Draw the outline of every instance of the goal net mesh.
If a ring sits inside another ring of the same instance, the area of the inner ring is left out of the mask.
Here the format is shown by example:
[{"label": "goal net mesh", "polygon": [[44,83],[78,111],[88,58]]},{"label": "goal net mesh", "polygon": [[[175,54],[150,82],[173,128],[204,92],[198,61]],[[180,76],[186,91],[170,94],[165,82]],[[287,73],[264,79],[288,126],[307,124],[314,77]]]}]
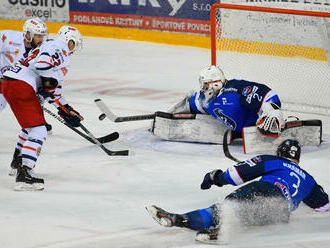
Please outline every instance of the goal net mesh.
[{"label": "goal net mesh", "polygon": [[271,8],[258,8],[251,6],[246,10],[223,8],[221,4],[215,4],[211,13],[211,19],[214,31],[212,35],[214,42],[212,49],[212,64],[218,64],[223,70],[227,79],[235,78],[248,80],[266,84],[279,94],[284,109],[301,112],[330,115],[330,14],[325,12],[323,16],[308,16],[306,11],[290,11],[293,13],[276,13],[270,12]]}]

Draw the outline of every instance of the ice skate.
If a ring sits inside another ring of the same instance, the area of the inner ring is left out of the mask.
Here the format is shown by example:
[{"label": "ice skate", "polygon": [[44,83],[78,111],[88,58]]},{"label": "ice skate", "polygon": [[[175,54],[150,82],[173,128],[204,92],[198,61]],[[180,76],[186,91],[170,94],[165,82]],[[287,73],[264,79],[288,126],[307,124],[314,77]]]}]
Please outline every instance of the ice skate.
[{"label": "ice skate", "polygon": [[44,188],[44,179],[36,177],[33,172],[29,167],[25,166],[22,166],[18,167],[17,172],[16,181],[14,189],[16,191],[28,191],[43,190]]},{"label": "ice skate", "polygon": [[22,165],[22,156],[20,154],[20,150],[16,148],[13,156],[13,159],[10,166],[9,173],[7,173],[11,176],[15,176],[17,173],[17,168]]},{"label": "ice skate", "polygon": [[212,228],[212,227],[209,229],[202,230],[196,233],[195,240],[199,242],[211,244],[216,244],[218,242],[218,238],[219,228]]},{"label": "ice skate", "polygon": [[177,226],[180,227],[189,227],[189,220],[182,215],[170,213],[154,205],[151,206],[147,207],[146,208],[146,209],[153,219],[161,225],[167,227]]}]

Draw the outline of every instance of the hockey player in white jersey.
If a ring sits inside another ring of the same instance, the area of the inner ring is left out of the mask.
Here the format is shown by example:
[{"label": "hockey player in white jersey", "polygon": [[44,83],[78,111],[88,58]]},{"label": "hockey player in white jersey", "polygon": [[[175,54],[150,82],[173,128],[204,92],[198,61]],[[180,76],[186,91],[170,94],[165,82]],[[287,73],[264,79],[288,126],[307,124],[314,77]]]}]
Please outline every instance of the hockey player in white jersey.
[{"label": "hockey player in white jersey", "polygon": [[25,132],[25,137],[21,142],[21,152],[22,162],[18,167],[16,179],[15,190],[42,190],[44,187],[44,180],[33,175],[32,170],[35,166],[43,144],[47,136],[44,115],[37,95],[41,95],[48,101],[57,107],[61,106],[65,106],[68,111],[64,111],[59,107],[59,113],[66,122],[71,125],[77,127],[83,118],[78,112],[73,109],[61,95],[61,85],[70,63],[70,55],[80,49],[82,45],[82,40],[80,32],[75,27],[64,26],[59,30],[57,39],[52,40],[48,40],[38,47],[30,51],[27,58],[21,60],[19,65],[10,68],[4,74],[4,80],[2,84],[2,91],[4,96],[11,108],[19,124]]},{"label": "hockey player in white jersey", "polygon": [[[2,80],[3,74],[9,67],[14,65],[18,60],[25,56],[26,57],[29,51],[41,45],[46,38],[48,34],[48,29],[45,23],[41,19],[37,18],[33,18],[26,21],[23,26],[23,32],[16,31],[10,30],[4,30],[0,32],[0,81]],[[0,112],[6,107],[7,103],[0,91]]]},{"label": "hockey player in white jersey", "polygon": [[[10,66],[14,66],[20,59],[24,58],[26,59],[28,55],[30,50],[40,46],[42,42],[46,40],[48,35],[48,29],[45,23],[41,19],[37,18],[33,18],[26,21],[23,26],[23,32],[16,31],[10,30],[4,30],[0,32],[0,39],[1,37],[0,46],[0,85],[3,78],[3,74]],[[14,154],[13,159],[10,170],[9,175],[16,175],[17,166],[21,159],[19,155],[20,153],[20,149],[16,149]],[[1,86],[0,89],[0,112],[6,107],[7,103],[5,99],[1,93]],[[22,130],[19,136],[19,141],[16,145],[20,147],[22,142],[26,139],[25,130]],[[49,132],[52,128],[51,124],[46,123],[47,132],[48,130]]]}]

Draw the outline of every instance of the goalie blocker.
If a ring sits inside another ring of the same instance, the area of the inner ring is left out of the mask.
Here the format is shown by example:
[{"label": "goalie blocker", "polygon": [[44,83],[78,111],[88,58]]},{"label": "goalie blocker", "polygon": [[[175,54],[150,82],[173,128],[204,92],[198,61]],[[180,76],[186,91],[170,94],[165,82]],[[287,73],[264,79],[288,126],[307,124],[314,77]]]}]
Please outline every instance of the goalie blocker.
[{"label": "goalie blocker", "polygon": [[[173,114],[162,112],[156,112],[152,127],[152,132],[154,135],[166,140],[188,142],[222,144],[224,134],[227,128],[212,116],[199,114]],[[256,126],[248,127],[244,128],[242,134],[244,150],[245,153],[253,153],[271,150],[275,150],[278,145],[283,141],[287,139],[294,139],[299,141],[302,146],[315,146],[320,144],[322,140],[322,122],[319,120],[297,120],[287,122],[281,135],[277,138],[268,137],[263,135],[258,131]]]}]

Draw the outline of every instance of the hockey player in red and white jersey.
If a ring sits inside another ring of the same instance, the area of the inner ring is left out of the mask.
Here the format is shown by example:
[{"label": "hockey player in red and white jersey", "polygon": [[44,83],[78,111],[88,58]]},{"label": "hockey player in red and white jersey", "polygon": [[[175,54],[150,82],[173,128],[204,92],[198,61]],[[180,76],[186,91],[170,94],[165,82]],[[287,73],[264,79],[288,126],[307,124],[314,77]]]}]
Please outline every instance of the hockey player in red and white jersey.
[{"label": "hockey player in red and white jersey", "polygon": [[[64,120],[69,124],[76,127],[80,125],[80,121],[84,118],[78,112],[73,109],[61,95],[61,85],[70,63],[70,55],[79,50],[82,46],[82,38],[80,33],[76,28],[68,26],[64,26],[59,30],[57,39],[46,40],[41,46],[30,51],[27,58],[20,60],[19,65],[10,68],[4,74],[4,80],[2,84],[2,91],[4,96],[11,108],[19,124],[25,132],[26,138],[22,144],[21,151],[22,162],[18,168],[16,179],[15,190],[42,190],[44,187],[44,180],[40,178],[35,177],[32,170],[34,168],[42,146],[47,136],[47,131],[45,125],[45,120],[41,105],[38,98],[39,94],[49,102],[59,108],[59,113]],[[64,105],[67,111],[62,110]]]},{"label": "hockey player in red and white jersey", "polygon": [[[2,30],[0,33],[0,83],[3,76],[3,74],[9,67],[14,65],[18,60],[27,55],[30,50],[40,46],[45,39],[48,34],[48,29],[45,23],[41,19],[37,18],[33,18],[26,21],[23,26],[23,32],[16,31],[10,30]],[[7,103],[0,91],[0,112],[6,107]]]},{"label": "hockey player in red and white jersey", "polygon": [[[48,29],[45,23],[41,19],[37,18],[33,18],[26,21],[23,26],[23,32],[16,31],[10,30],[4,30],[0,32],[0,85],[3,78],[3,73],[16,63],[21,59],[27,57],[30,50],[40,46],[44,40],[46,40],[48,33]],[[15,154],[12,162],[10,171],[8,175],[15,175],[18,163],[21,163],[21,159],[20,154],[21,147],[27,137],[25,130],[22,130],[17,145],[20,148],[15,150]],[[4,97],[1,93],[1,84],[0,87],[0,112],[6,107],[7,103]],[[51,125],[47,124],[47,130],[51,130]]]}]

